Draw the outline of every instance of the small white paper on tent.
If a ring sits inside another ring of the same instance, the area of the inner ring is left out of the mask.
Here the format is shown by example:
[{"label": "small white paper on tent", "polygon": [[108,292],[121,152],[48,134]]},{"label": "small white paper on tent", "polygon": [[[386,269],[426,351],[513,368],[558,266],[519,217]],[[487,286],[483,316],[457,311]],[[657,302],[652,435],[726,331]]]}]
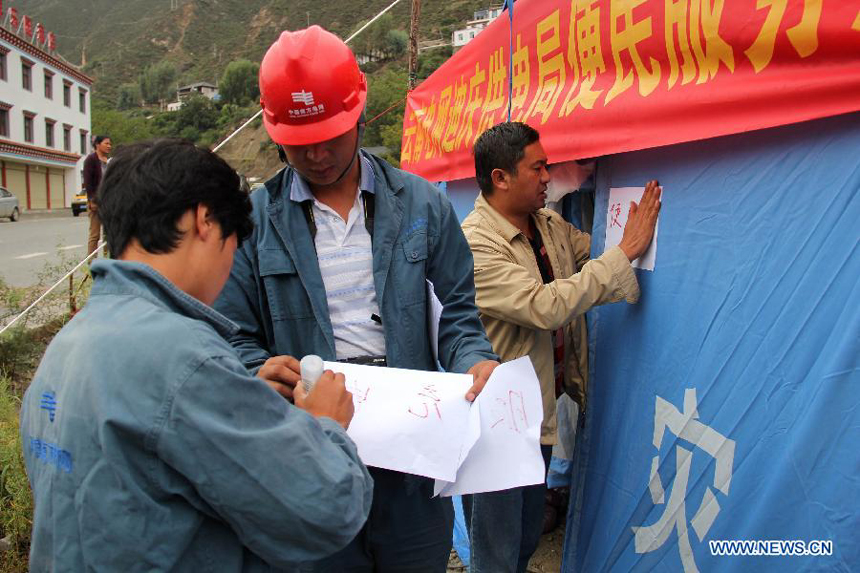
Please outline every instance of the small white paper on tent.
[{"label": "small white paper on tent", "polygon": [[435,494],[445,496],[496,491],[542,483],[545,478],[545,469],[540,447],[540,430],[543,417],[543,410],[540,385],[529,357],[523,357],[497,367],[471,408],[479,414],[470,422],[480,426],[480,436],[468,452],[457,474],[454,483],[435,482]]},{"label": "small white paper on tent", "polygon": [[474,381],[472,375],[388,368],[331,362],[324,362],[325,368],[345,374],[347,388],[353,395],[355,413],[347,433],[356,444],[360,458],[367,465],[453,482],[462,459],[466,454],[462,446],[469,441],[469,426],[470,404],[464,397]]},{"label": "small white paper on tent", "polygon": [[[621,242],[625,225],[628,218],[631,201],[639,203],[644,192],[644,187],[626,187],[622,188],[610,188],[606,224],[605,251]],[[659,225],[659,218],[656,226],[651,244],[642,256],[631,263],[633,267],[640,268],[653,271],[655,266]]]}]

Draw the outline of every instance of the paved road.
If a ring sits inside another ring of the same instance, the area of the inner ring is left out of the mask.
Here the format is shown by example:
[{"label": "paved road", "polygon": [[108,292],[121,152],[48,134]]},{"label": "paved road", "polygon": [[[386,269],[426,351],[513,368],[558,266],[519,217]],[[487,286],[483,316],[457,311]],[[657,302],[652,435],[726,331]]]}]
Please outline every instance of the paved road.
[{"label": "paved road", "polygon": [[[63,268],[68,270],[85,257],[88,226],[88,219],[84,213],[78,217],[73,217],[70,209],[33,212],[23,214],[18,222],[13,223],[6,219],[0,219],[0,275],[7,284],[24,287],[38,283],[38,275],[49,267],[64,263]],[[57,280],[65,273],[57,269],[59,273]]]}]

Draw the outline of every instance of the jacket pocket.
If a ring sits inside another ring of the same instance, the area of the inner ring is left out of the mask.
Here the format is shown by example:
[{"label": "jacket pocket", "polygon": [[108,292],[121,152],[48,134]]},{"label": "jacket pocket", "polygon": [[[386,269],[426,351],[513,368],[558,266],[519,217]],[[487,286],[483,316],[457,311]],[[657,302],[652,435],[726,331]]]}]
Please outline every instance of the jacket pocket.
[{"label": "jacket pocket", "polygon": [[271,316],[273,321],[297,318],[307,318],[313,316],[313,308],[292,260],[287,253],[281,250],[259,250],[258,255],[260,279],[264,286],[265,294]]},{"label": "jacket pocket", "polygon": [[395,257],[397,283],[395,287],[398,292],[398,298],[402,304],[407,305],[426,302],[426,272],[425,263],[428,257],[427,234],[425,230],[421,230],[412,234],[401,242],[402,258],[399,256]]}]

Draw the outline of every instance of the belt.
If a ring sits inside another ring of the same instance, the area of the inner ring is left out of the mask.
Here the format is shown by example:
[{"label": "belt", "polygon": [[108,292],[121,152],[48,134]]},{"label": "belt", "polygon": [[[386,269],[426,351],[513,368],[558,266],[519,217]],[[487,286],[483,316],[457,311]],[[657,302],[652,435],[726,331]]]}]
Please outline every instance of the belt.
[{"label": "belt", "polygon": [[338,362],[352,364],[375,366],[386,367],[386,356],[359,356],[338,360]]}]

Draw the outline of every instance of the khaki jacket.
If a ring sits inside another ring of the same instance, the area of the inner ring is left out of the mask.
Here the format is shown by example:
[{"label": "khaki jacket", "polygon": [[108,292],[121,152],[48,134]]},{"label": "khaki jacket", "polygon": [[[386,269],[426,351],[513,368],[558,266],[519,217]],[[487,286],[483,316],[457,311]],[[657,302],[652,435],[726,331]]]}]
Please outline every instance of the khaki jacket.
[{"label": "khaki jacket", "polygon": [[494,209],[481,193],[475,203],[475,208],[463,222],[462,227],[474,257],[475,269],[476,300],[481,317],[494,350],[503,362],[529,355],[541,385],[544,414],[541,435],[541,444],[556,444],[557,421],[552,339],[551,332],[563,326],[565,341],[565,390],[584,407],[588,376],[586,323],[583,314],[594,306],[624,300],[634,304],[639,298],[638,282],[626,256],[619,247],[612,247],[596,260],[589,260],[590,236],[580,231],[550,209],[542,209],[532,215],[548,253],[556,280],[544,285],[531,247],[526,236]]}]

